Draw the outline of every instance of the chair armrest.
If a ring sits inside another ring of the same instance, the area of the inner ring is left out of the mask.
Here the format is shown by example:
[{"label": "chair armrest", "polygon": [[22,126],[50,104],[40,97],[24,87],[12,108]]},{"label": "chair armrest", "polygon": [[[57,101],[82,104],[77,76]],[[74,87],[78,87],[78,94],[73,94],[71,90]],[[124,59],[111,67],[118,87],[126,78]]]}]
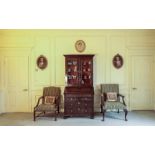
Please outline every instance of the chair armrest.
[{"label": "chair armrest", "polygon": [[42,96],[38,98],[38,101],[35,107],[34,108],[38,106],[40,104],[40,100],[44,98],[44,96]]},{"label": "chair armrest", "polygon": [[125,96],[121,94],[119,94],[117,95],[123,98],[125,98]]},{"label": "chair armrest", "polygon": [[124,98],[125,98],[125,96],[121,94],[118,94],[118,97],[121,97],[124,105],[126,106]]}]

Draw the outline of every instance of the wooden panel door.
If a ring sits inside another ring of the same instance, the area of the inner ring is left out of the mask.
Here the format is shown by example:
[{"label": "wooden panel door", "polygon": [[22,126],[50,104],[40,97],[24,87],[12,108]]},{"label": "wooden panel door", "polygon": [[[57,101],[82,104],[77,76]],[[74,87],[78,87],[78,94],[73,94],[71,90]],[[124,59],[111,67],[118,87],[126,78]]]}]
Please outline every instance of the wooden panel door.
[{"label": "wooden panel door", "polygon": [[6,92],[6,112],[28,112],[30,107],[29,108],[28,95],[28,56],[24,56],[20,55],[22,56],[6,56],[5,59],[5,74]]},{"label": "wooden panel door", "polygon": [[149,55],[139,55],[137,56],[131,56],[131,72],[130,79],[131,77],[130,98],[130,102],[131,110],[153,110],[153,56]]}]

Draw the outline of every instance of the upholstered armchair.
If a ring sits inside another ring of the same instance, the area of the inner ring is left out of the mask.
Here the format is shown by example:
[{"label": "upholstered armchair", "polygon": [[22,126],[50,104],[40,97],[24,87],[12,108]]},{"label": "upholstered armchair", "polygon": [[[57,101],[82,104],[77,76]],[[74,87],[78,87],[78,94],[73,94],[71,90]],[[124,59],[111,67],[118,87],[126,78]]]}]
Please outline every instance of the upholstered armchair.
[{"label": "upholstered armchair", "polygon": [[124,98],[126,98],[123,95],[119,94],[119,85],[117,84],[101,84],[101,113],[103,113],[103,120],[104,122],[105,112],[109,110],[111,111],[115,111],[115,110],[119,112],[121,110],[123,110],[125,113],[125,121],[127,121],[127,112],[128,114],[127,106],[126,106]]},{"label": "upholstered armchair", "polygon": [[57,116],[59,112],[59,108],[61,97],[61,89],[59,87],[55,87],[52,86],[48,87],[44,87],[43,90],[43,94],[38,100],[37,104],[34,108],[34,121],[35,121],[37,116],[38,117],[44,116],[48,113],[54,113],[55,118],[55,122],[57,120]]}]

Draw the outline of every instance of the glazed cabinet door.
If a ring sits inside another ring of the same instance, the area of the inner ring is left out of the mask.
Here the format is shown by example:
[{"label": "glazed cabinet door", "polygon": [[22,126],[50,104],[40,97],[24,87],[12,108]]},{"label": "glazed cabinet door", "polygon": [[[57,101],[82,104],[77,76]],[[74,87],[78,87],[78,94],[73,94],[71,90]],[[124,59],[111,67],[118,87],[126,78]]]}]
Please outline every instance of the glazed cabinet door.
[{"label": "glazed cabinet door", "polygon": [[80,62],[80,70],[81,76],[80,76],[81,78],[80,83],[82,87],[88,87],[93,85],[93,63],[92,58],[88,57],[85,57],[81,59]]},{"label": "glazed cabinet door", "polygon": [[79,59],[76,57],[67,57],[66,60],[65,64],[66,66],[66,72],[65,70],[66,74],[65,76],[66,78],[66,82],[68,86],[78,86],[79,84]]}]

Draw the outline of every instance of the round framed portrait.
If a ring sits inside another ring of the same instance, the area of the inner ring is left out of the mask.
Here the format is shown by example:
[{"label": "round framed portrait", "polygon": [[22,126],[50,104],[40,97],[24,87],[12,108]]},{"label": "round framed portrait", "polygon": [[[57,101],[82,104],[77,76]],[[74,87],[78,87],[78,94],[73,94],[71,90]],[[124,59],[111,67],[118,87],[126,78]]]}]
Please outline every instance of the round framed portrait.
[{"label": "round framed portrait", "polygon": [[37,64],[38,68],[42,69],[42,70],[46,68],[48,64],[47,58],[45,56],[41,55],[37,58]]},{"label": "round framed portrait", "polygon": [[86,46],[85,42],[82,40],[78,40],[77,42],[76,40],[75,47],[78,52],[83,52],[85,50]]},{"label": "round framed portrait", "polygon": [[113,57],[113,66],[118,69],[122,67],[123,65],[123,57],[121,55],[117,54]]}]

